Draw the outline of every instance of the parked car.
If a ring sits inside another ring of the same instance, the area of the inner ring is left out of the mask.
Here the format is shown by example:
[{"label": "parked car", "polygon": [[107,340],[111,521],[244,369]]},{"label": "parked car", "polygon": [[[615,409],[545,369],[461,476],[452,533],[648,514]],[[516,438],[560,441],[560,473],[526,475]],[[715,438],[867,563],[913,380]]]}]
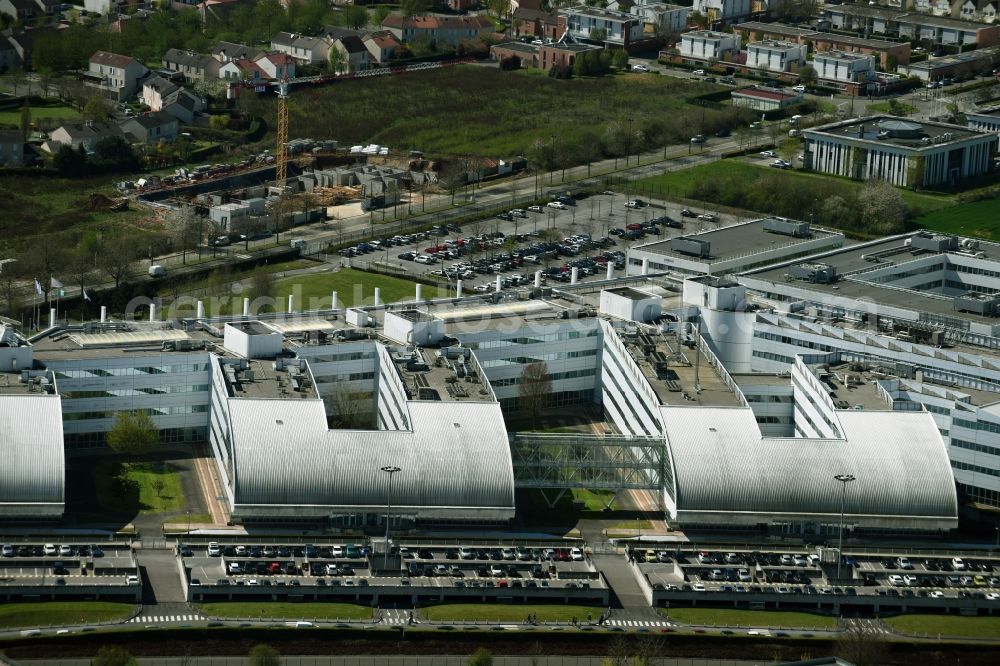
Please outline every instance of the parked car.
[{"label": "parked car", "polygon": [[694,136],[689,141],[694,144],[702,144],[706,142],[706,138],[703,134],[699,134]]},{"label": "parked car", "polygon": [[641,64],[636,64],[632,66],[632,72],[650,72],[649,68],[645,65]]},{"label": "parked car", "polygon": [[567,205],[559,201],[552,201],[547,204],[548,207],[560,210],[565,210],[569,207]]},{"label": "parked car", "polygon": [[701,69],[697,69],[691,72],[695,76],[704,76],[705,74],[705,70]]},{"label": "parked car", "polygon": [[800,93],[805,93],[806,91],[806,86],[803,84],[799,84],[792,87],[793,91]]}]

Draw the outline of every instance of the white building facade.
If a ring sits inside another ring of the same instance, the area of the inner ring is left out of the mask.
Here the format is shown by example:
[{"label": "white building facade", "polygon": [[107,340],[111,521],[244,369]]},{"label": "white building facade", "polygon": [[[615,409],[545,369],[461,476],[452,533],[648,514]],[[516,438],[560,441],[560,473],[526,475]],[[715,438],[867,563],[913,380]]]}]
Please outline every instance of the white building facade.
[{"label": "white building facade", "polygon": [[806,63],[807,45],[789,42],[769,40],[747,43],[747,57],[746,64],[749,68],[766,70],[773,72],[788,72],[798,68]]},{"label": "white building facade", "polygon": [[871,55],[839,51],[829,51],[825,52],[815,52],[811,63],[815,70],[818,78],[822,80],[846,83],[850,82],[857,83],[871,80],[875,73],[875,58]]},{"label": "white building facade", "polygon": [[706,61],[713,60],[724,60],[728,56],[740,50],[741,38],[739,34],[718,32],[709,30],[695,30],[682,34],[679,52],[682,57],[687,58]]}]

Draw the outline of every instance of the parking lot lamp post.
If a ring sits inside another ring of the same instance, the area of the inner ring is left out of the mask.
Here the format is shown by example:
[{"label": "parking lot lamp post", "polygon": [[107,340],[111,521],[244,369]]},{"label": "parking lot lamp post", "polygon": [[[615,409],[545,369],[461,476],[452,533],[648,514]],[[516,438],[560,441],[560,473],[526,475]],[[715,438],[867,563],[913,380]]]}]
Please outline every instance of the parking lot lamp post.
[{"label": "parking lot lamp post", "polygon": [[387,494],[386,530],[385,536],[384,555],[383,569],[388,569],[389,542],[392,490],[392,485],[393,475],[402,469],[395,466],[384,466],[379,469],[389,475]]},{"label": "parking lot lamp post", "polygon": [[839,580],[841,575],[843,536],[847,485],[851,482],[855,481],[856,477],[852,475],[838,474],[833,478],[842,484],[842,490],[841,513],[839,530],[838,549],[837,578]]}]

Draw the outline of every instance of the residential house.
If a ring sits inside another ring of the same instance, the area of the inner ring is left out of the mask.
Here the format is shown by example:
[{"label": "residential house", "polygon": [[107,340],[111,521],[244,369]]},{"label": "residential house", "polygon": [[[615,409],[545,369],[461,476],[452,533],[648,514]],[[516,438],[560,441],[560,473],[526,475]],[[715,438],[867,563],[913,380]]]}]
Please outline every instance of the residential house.
[{"label": "residential house", "polygon": [[795,71],[807,62],[807,45],[792,42],[769,40],[747,43],[747,52],[746,65],[749,69],[764,70],[770,72],[786,72]]},{"label": "residential house", "polygon": [[298,63],[308,65],[325,65],[328,59],[331,42],[323,36],[309,36],[288,32],[280,32],[271,39],[271,50],[286,54],[295,59]]},{"label": "residential house", "polygon": [[265,54],[261,50],[248,46],[224,41],[220,41],[215,47],[212,52],[212,57],[216,59],[219,63],[226,64],[235,60],[255,60]]},{"label": "residential house", "polygon": [[872,80],[875,74],[875,59],[873,55],[838,51],[826,51],[822,52],[815,52],[811,63],[815,70],[818,78],[822,81],[827,81],[839,83],[859,83]]},{"label": "residential house", "polygon": [[551,43],[540,45],[514,41],[492,46],[490,51],[491,59],[497,61],[515,56],[520,59],[522,68],[539,68],[548,70],[555,66],[565,66],[572,67],[576,57],[580,54],[589,51],[601,51],[602,47],[591,44],[563,43]]},{"label": "residential house", "polygon": [[104,94],[118,102],[124,101],[134,95],[139,89],[140,81],[149,74],[149,70],[132,57],[98,50],[89,60],[89,67],[84,79],[87,84],[100,89]]},{"label": "residential house", "polygon": [[84,122],[69,123],[62,126],[50,133],[50,139],[42,148],[54,153],[64,144],[74,149],[78,149],[82,146],[87,153],[93,152],[94,146],[103,139],[114,136],[122,136],[122,132],[118,126],[112,123],[82,121]]},{"label": "residential house", "polygon": [[391,14],[382,22],[382,27],[388,30],[404,43],[423,41],[456,46],[461,42],[492,33],[494,29],[493,23],[484,16],[447,16],[429,15],[406,17],[399,14]]},{"label": "residential house", "polygon": [[777,89],[753,86],[732,91],[731,98],[733,106],[745,107],[757,111],[767,112],[779,110],[791,105],[801,102],[804,98],[803,94]]},{"label": "residential house", "polygon": [[516,36],[529,36],[550,41],[559,41],[566,32],[566,17],[556,10],[546,11],[542,9],[540,0],[521,0],[513,13],[513,27]]},{"label": "residential house", "polygon": [[638,17],[643,23],[643,34],[648,37],[678,35],[687,29],[688,16],[692,8],[659,2],[635,3],[627,12]]},{"label": "residential house", "polygon": [[711,61],[715,60],[722,61],[730,60],[740,50],[741,38],[739,34],[712,31],[708,30],[694,30],[682,34],[679,52],[682,58],[698,61]]},{"label": "residential house", "polygon": [[230,60],[219,68],[219,78],[230,81],[248,80],[253,81],[271,81],[295,77],[295,60],[286,54],[280,53],[265,54],[260,55],[254,59],[246,58],[235,60]]},{"label": "residential house", "polygon": [[337,73],[342,73],[363,71],[369,68],[371,60],[371,54],[363,41],[357,36],[345,36],[334,41],[331,47],[331,60],[333,59],[332,52],[337,51],[340,55],[340,65],[337,69]]},{"label": "residential house", "polygon": [[20,66],[20,58],[14,46],[6,35],[0,34],[0,73]]},{"label": "residential house", "polygon": [[714,25],[718,23],[731,23],[748,17],[751,12],[751,0],[694,0],[693,9],[706,17],[710,25]]},{"label": "residential house", "polygon": [[859,32],[866,35],[878,34],[941,45],[960,45],[974,44],[980,47],[989,46],[1000,42],[1000,25],[988,25],[978,22],[958,19],[947,16],[929,16],[923,13],[903,12],[882,7],[849,5],[825,5],[824,14],[834,28]]},{"label": "residential house", "polygon": [[900,72],[927,82],[968,75],[969,76],[989,73],[1000,61],[1000,45],[989,47],[966,52],[927,59],[898,68]]},{"label": "residential house", "polygon": [[996,0],[956,0],[953,4],[953,10],[952,17],[966,20],[992,23],[996,20],[999,2]]},{"label": "residential house", "polygon": [[0,129],[0,165],[9,166],[19,166],[23,164],[24,160],[24,144],[23,137],[20,130],[12,129]]},{"label": "residential house", "polygon": [[379,31],[363,37],[363,42],[371,55],[371,59],[378,63],[386,63],[395,57],[397,50],[401,48],[401,44],[397,38],[389,31]]},{"label": "residential house", "polygon": [[120,124],[121,131],[131,143],[152,144],[172,140],[177,136],[179,124],[177,118],[168,113],[161,111],[125,119]]},{"label": "residential house", "polygon": [[871,39],[818,31],[811,29],[777,23],[768,23],[751,21],[734,26],[734,31],[746,38],[750,35],[756,41],[767,39],[793,41],[807,45],[811,44],[814,52],[833,50],[875,55],[880,68],[886,71],[894,71],[897,65],[909,64],[910,54],[910,42],[895,42],[877,39]]},{"label": "residential house", "polygon": [[0,14],[5,14],[13,18],[22,25],[27,25],[33,23],[40,10],[34,0],[0,0]]},{"label": "residential house", "polygon": [[217,230],[227,233],[247,231],[250,226],[250,221],[255,218],[259,218],[265,215],[265,199],[258,197],[242,200],[236,200],[228,203],[212,206],[209,210],[209,218]]},{"label": "residential house", "polygon": [[575,40],[590,41],[627,48],[632,44],[648,37],[644,33],[642,20],[631,14],[584,6],[581,5],[560,10],[561,14],[566,17],[567,34]]},{"label": "residential house", "polygon": [[172,71],[181,72],[187,81],[205,81],[219,78],[220,61],[211,56],[172,48],[165,53],[162,59],[164,68]]},{"label": "residential house", "polygon": [[150,110],[155,112],[164,111],[177,118],[180,123],[187,124],[192,123],[198,113],[204,111],[206,104],[204,100],[188,90],[160,76],[154,76],[144,81],[142,95],[143,102]]}]

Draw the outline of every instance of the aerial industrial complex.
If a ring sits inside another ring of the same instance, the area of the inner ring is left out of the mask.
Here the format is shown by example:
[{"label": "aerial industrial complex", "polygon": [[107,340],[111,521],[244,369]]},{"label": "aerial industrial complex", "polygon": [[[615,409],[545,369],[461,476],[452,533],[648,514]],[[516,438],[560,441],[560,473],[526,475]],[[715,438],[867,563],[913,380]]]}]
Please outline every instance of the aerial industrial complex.
[{"label": "aerial industrial complex", "polygon": [[[167,442],[210,441],[220,495],[225,497],[230,523],[301,523],[370,528],[385,522],[388,477],[381,468],[398,466],[390,497],[394,525],[506,525],[515,515],[515,489],[655,490],[668,524],[684,529],[732,529],[795,535],[836,535],[843,507],[848,534],[946,534],[957,526],[960,505],[1000,508],[1000,337],[995,319],[1000,309],[1000,246],[921,232],[860,244],[845,244],[843,236],[787,220],[759,220],[684,238],[685,244],[653,242],[630,249],[628,276],[551,288],[529,287],[478,296],[413,300],[344,308],[333,293],[326,309],[251,315],[248,301],[243,316],[161,319],[154,303],[143,321],[100,320],[79,325],[54,325],[29,339],[0,328],[0,422],[13,439],[0,486],[0,506],[6,520],[59,520],[64,508],[65,450],[99,447],[120,411],[146,410]],[[529,410],[529,398],[551,405],[600,405],[607,429],[591,434],[508,433],[507,420]],[[546,394],[532,398],[522,388],[527,366],[546,363]],[[746,270],[710,270],[741,257]],[[849,486],[836,482],[838,474],[854,477]]]}]

